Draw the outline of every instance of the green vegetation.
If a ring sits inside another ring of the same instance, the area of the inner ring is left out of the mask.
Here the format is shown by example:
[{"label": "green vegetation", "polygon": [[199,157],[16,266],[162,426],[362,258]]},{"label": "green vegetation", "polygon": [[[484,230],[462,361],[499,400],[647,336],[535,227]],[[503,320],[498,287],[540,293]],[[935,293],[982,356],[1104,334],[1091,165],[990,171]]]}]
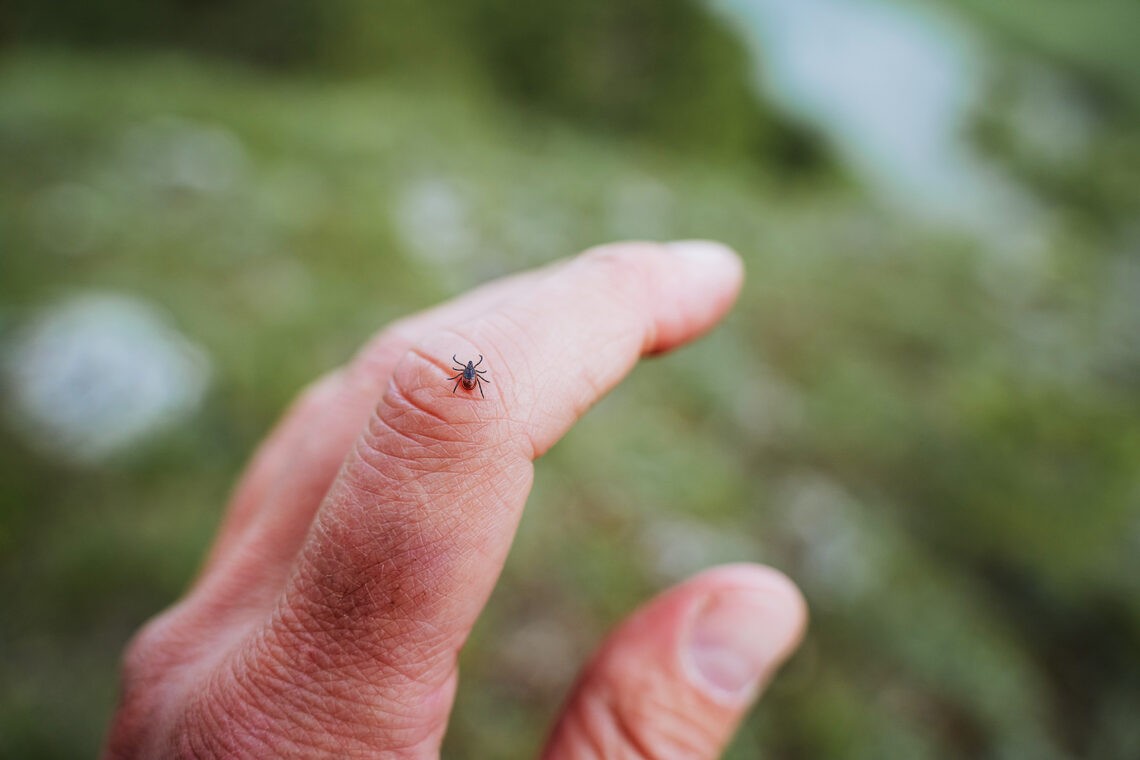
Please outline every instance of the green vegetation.
[{"label": "green vegetation", "polygon": [[[397,66],[348,79],[295,66],[281,73],[193,54],[8,50],[0,78],[0,342],[56,298],[86,289],[132,294],[156,303],[212,360],[212,386],[195,415],[102,464],[62,464],[40,454],[15,423],[0,427],[0,757],[62,757],[92,755],[113,705],[118,654],[133,629],[178,596],[194,572],[244,460],[301,385],[344,359],[379,325],[485,280],[616,238],[719,238],[746,258],[749,282],[729,322],[695,346],[644,364],[538,464],[536,486],[502,581],[464,656],[460,694],[445,753],[455,757],[515,757],[533,753],[578,664],[609,626],[663,585],[715,562],[747,558],[776,565],[802,584],[814,614],[809,638],[735,742],[730,757],[1140,757],[1140,266],[1136,221],[1140,216],[1140,109],[1118,59],[1075,38],[1063,45],[1005,18],[990,22],[1012,52],[977,123],[977,143],[1046,203],[1050,234],[1010,252],[963,234],[925,230],[868,199],[810,138],[755,106],[726,117],[734,136],[704,153],[700,136],[710,125],[682,107],[676,133],[660,125],[675,82],[639,102],[598,100],[603,89],[565,81],[554,52],[530,81],[493,56],[526,48],[516,35],[453,50],[475,64],[415,74]],[[1076,158],[1056,162],[1015,139],[1021,58],[1044,51],[1089,109],[1097,138]],[[721,82],[709,97],[735,102],[743,63],[731,50],[704,60],[700,82]],[[680,10],[662,45],[713,49],[700,38],[669,37],[692,20]],[[328,49],[315,39],[310,49],[334,71],[354,48]],[[435,19],[419,32],[440,45],[459,27]],[[188,150],[197,174],[168,158]]]}]

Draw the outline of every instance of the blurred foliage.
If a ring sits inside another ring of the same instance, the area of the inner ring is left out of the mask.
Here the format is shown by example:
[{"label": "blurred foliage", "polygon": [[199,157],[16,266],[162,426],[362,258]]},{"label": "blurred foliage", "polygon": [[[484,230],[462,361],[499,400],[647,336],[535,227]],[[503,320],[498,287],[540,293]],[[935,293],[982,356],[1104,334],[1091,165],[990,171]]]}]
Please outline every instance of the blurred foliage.
[{"label": "blurred foliage", "polygon": [[467,0],[435,5],[406,0],[387,1],[381,13],[370,0],[284,1],[166,0],[162,2],[121,1],[118,8],[76,0],[18,0],[0,11],[0,23],[10,37],[44,43],[70,43],[99,48],[127,43],[142,47],[165,45],[223,56],[258,65],[283,66],[341,74],[381,73],[407,77],[461,80],[468,89],[486,89],[588,126],[660,140],[675,148],[699,149],[703,156],[760,161],[765,171],[821,168],[817,144],[770,115],[750,93],[751,80],[742,47],[728,29],[690,0],[582,0],[573,3]]},{"label": "blurred foliage", "polygon": [[1140,50],[1135,43],[1136,31],[1140,26],[1140,6],[1129,0],[1096,0],[1078,5],[1056,0],[1016,0],[1012,2],[992,3],[985,0],[954,0],[946,4],[955,6],[975,17],[989,30],[1017,48],[1027,49],[1062,66],[1075,76],[1081,77],[1092,95],[1125,101],[1133,111],[1140,109],[1140,78],[1136,73],[1140,64]]},{"label": "blurred foliage", "polygon": [[[379,324],[487,279],[615,238],[717,237],[744,253],[750,278],[729,323],[693,347],[643,365],[538,465],[537,484],[501,583],[463,656],[463,678],[445,754],[460,757],[515,757],[533,753],[576,668],[608,627],[663,585],[715,562],[743,559],[771,562],[802,584],[814,615],[808,640],[734,743],[730,757],[1140,757],[1140,268],[1140,156],[1133,46],[1104,44],[1095,32],[1133,11],[1107,3],[1069,26],[972,2],[960,3],[1007,51],[976,124],[976,142],[1047,205],[1051,232],[1026,251],[1002,251],[967,235],[922,229],[875,203],[828,163],[827,151],[747,97],[748,72],[731,35],[686,3],[454,3],[445,10],[396,2],[379,17],[364,3],[123,3],[13,3],[0,10],[8,46],[0,74],[0,340],[59,295],[89,289],[134,293],[162,305],[179,330],[206,348],[215,368],[212,391],[196,416],[101,466],[75,466],[39,455],[13,424],[0,428],[0,584],[0,757],[74,757],[93,753],[113,704],[118,653],[132,630],[178,595],[194,572],[244,460],[298,387],[346,358]],[[1085,152],[1060,160],[1022,134],[1016,104],[1033,94],[1022,72],[1042,55],[1085,112],[1096,137]],[[68,52],[12,48],[12,40],[74,45]],[[183,53],[125,51],[129,47],[170,47]]]}]

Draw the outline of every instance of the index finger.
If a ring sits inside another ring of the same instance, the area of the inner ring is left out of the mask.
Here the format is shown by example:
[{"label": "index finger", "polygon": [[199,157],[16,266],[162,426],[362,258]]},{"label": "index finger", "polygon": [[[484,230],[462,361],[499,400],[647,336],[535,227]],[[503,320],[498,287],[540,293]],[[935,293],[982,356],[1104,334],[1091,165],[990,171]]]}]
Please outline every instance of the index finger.
[{"label": "index finger", "polygon": [[[620,380],[641,355],[667,350],[706,331],[729,309],[743,280],[741,262],[730,250],[713,243],[657,244],[638,243],[596,248],[485,313],[430,333],[401,357],[364,434],[358,440],[319,511],[274,619],[287,621],[271,633],[286,648],[302,635],[306,648],[336,653],[322,664],[324,699],[351,694],[354,703],[369,703],[397,684],[403,693],[438,694],[454,677],[455,657],[497,579],[532,482],[532,460],[548,449],[586,409]],[[490,379],[485,398],[453,388],[452,356],[474,360],[481,354]]]}]

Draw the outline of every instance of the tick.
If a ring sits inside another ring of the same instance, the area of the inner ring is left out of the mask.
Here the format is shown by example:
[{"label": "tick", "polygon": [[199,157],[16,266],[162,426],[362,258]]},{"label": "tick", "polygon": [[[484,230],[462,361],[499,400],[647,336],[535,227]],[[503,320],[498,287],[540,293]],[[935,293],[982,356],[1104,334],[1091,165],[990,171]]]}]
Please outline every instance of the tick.
[{"label": "tick", "polygon": [[455,365],[452,369],[458,372],[447,379],[457,381],[453,389],[454,394],[461,383],[466,390],[472,390],[478,386],[481,396],[485,398],[482,388],[482,382],[491,383],[485,376],[487,370],[478,370],[477,367],[483,362],[483,356],[479,355],[479,362],[468,361],[465,365],[453,355],[453,361]]}]

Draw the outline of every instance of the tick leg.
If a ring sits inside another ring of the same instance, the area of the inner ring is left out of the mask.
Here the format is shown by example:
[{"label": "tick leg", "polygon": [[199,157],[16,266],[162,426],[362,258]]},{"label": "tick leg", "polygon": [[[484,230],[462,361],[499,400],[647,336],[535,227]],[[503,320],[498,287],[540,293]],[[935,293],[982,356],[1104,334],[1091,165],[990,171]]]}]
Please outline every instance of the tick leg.
[{"label": "tick leg", "polygon": [[454,387],[453,388],[453,394],[455,393],[458,387],[460,381],[457,381]]},{"label": "tick leg", "polygon": [[455,379],[462,376],[463,375],[463,371],[462,370],[457,373],[457,374],[450,377],[447,379]]},{"label": "tick leg", "polygon": [[482,382],[490,383],[491,381],[488,379],[480,376],[476,379]]},{"label": "tick leg", "polygon": [[481,397],[485,399],[485,395],[482,388],[481,383],[476,382],[478,383],[476,383],[479,388],[481,395]]},{"label": "tick leg", "polygon": [[488,371],[482,370],[474,370],[479,374],[484,374]]},{"label": "tick leg", "polygon": [[457,365],[461,364],[457,359],[455,355],[453,353],[453,363]]},{"label": "tick leg", "polygon": [[482,363],[483,359],[483,355],[479,355],[479,361],[473,366],[478,366]]}]

